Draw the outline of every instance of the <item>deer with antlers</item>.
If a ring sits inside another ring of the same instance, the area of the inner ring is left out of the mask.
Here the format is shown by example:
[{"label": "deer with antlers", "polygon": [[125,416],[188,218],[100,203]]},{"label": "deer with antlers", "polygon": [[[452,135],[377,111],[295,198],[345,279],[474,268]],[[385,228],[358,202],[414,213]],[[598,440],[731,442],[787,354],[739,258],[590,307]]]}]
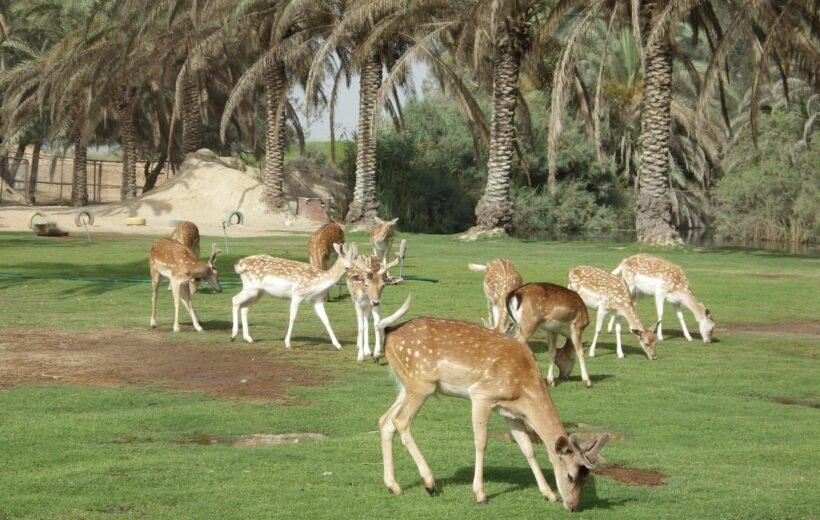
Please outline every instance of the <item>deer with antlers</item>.
[{"label": "deer with antlers", "polygon": [[385,263],[393,243],[395,231],[394,228],[399,218],[385,221],[377,217],[375,217],[376,226],[372,229],[370,239],[373,247],[374,255],[378,256]]},{"label": "deer with antlers", "polygon": [[658,324],[651,329],[645,328],[641,322],[627,288],[623,280],[603,270],[589,266],[579,266],[570,270],[568,276],[568,288],[577,292],[588,308],[597,310],[595,332],[594,337],[588,353],[589,357],[594,357],[597,341],[606,316],[611,315],[616,319],[616,341],[618,358],[624,358],[621,340],[621,318],[626,319],[632,333],[638,337],[641,347],[648,358],[652,360],[656,359],[656,343],[657,339],[654,331]]},{"label": "deer with antlers", "polygon": [[374,344],[373,355],[375,361],[381,357],[381,335],[378,326],[381,294],[385,286],[401,283],[401,278],[388,276],[387,271],[399,262],[399,257],[388,264],[383,264],[378,256],[359,256],[347,273],[347,286],[353,303],[357,318],[357,361],[362,362],[365,357],[370,357],[371,353],[369,346],[369,320],[372,314],[374,326]]},{"label": "deer with antlers", "polygon": [[[612,273],[623,278],[632,296],[636,299],[642,295],[654,295],[658,318],[657,331],[657,340],[663,340],[662,327],[663,307],[665,301],[670,301],[681,324],[683,333],[688,341],[693,341],[685,322],[681,306],[687,307],[694,315],[698,323],[701,336],[704,343],[710,343],[715,323],[709,310],[697,300],[692,291],[683,269],[679,266],[654,255],[640,254],[624,259]],[[611,319],[608,329],[613,328]]]},{"label": "deer with antlers", "polygon": [[233,319],[231,341],[238,335],[240,312],[244,339],[249,343],[254,342],[248,331],[248,316],[249,308],[257,303],[263,294],[267,294],[275,298],[290,299],[290,316],[284,347],[291,348],[291,336],[299,305],[305,301],[313,304],[316,313],[328,332],[335,349],[342,349],[333,331],[324,308],[325,294],[335,285],[352,265],[357,256],[355,243],[348,248],[339,244],[333,244],[339,258],[328,270],[323,270],[306,263],[264,255],[257,255],[244,258],[235,264],[235,272],[240,275],[243,286],[242,291],[232,298],[232,313]]},{"label": "deer with antlers", "polygon": [[476,501],[480,504],[487,504],[483,475],[483,460],[491,411],[496,410],[504,417],[513,437],[527,460],[542,495],[550,501],[558,500],[540,469],[527,428],[534,430],[545,446],[564,506],[568,511],[576,511],[579,507],[582,489],[595,462],[604,460],[599,453],[610,437],[604,434],[582,445],[574,434],[567,436],[535,359],[526,344],[477,325],[464,322],[433,318],[418,318],[393,326],[410,307],[410,297],[397,312],[381,321],[378,326],[384,330],[386,358],[398,381],[398,397],[379,421],[385,486],[394,494],[401,494],[401,489],[395,478],[393,455],[393,438],[397,432],[418,468],[426,490],[432,497],[438,493],[430,468],[411,435],[412,421],[429,396],[437,393],[470,399],[472,404],[472,422],[475,450],[475,469],[472,487]]},{"label": "deer with antlers", "polygon": [[[198,259],[200,256],[200,235],[198,227],[192,222],[188,221],[181,221],[176,224],[170,238],[191,249]],[[199,281],[193,278],[188,286],[191,294],[195,294],[198,289]],[[172,290],[170,282],[167,290]]]},{"label": "deer with antlers", "polygon": [[501,333],[505,330],[508,319],[506,304],[507,296],[511,291],[523,284],[522,278],[511,261],[500,258],[491,261],[486,264],[467,264],[470,270],[485,273],[483,287],[487,302],[489,317],[484,323],[485,327]]},{"label": "deer with antlers", "polygon": [[174,332],[179,332],[179,307],[180,299],[190,315],[195,329],[200,333],[203,329],[198,321],[192,305],[191,298],[190,283],[194,280],[205,280],[218,292],[222,291],[216,267],[216,259],[220,250],[212,243],[212,253],[207,263],[202,261],[191,249],[171,239],[159,239],[153,244],[149,254],[149,263],[152,288],[152,310],[150,324],[152,328],[156,328],[156,305],[160,276],[169,277],[173,296],[175,309],[174,324],[173,328]]},{"label": "deer with antlers", "polygon": [[[577,356],[581,369],[581,377],[588,388],[592,386],[585,364],[581,339],[584,330],[589,323],[587,308],[580,296],[576,292],[561,286],[549,283],[528,283],[510,292],[506,303],[509,314],[517,328],[516,338],[524,344],[540,328],[547,330],[549,350],[549,364],[547,380],[550,386],[555,386],[553,366],[558,365],[560,379],[568,380],[573,368]],[[561,350],[557,351],[557,337],[559,333],[568,339]]]},{"label": "deer with antlers", "polygon": [[344,226],[334,221],[332,221],[323,225],[310,236],[308,242],[308,257],[311,265],[319,269],[328,270],[334,262],[331,261],[336,252],[334,248],[334,244],[344,244],[345,240],[344,231]]}]

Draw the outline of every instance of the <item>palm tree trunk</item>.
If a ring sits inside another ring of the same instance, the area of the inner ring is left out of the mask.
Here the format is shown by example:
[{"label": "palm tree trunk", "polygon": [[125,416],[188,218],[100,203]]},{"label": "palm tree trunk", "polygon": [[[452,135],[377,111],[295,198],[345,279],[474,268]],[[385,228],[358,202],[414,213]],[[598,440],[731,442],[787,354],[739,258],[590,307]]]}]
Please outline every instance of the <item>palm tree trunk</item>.
[{"label": "palm tree trunk", "polygon": [[487,183],[484,194],[478,202],[475,211],[478,228],[486,230],[499,228],[510,231],[513,210],[510,192],[510,176],[515,140],[514,116],[517,102],[519,76],[523,43],[527,43],[525,30],[512,30],[507,19],[507,23],[502,22],[496,31],[498,35],[493,58],[493,101]]},{"label": "palm tree trunk", "polygon": [[187,71],[183,79],[182,127],[182,140],[183,156],[202,148],[202,122],[200,113],[199,92],[197,84],[194,77]]},{"label": "palm tree trunk", "polygon": [[75,153],[73,167],[72,192],[72,206],[84,206],[88,204],[87,173],[86,165],[87,153],[87,145],[81,137],[76,137],[74,141]]},{"label": "palm tree trunk", "polygon": [[30,204],[34,204],[36,201],[36,189],[38,177],[39,163],[42,141],[39,137],[35,139],[33,146],[31,165],[29,179],[27,198]]},{"label": "palm tree trunk", "polygon": [[[671,128],[672,80],[672,54],[668,36],[657,40],[658,44],[646,49],[645,60],[645,80],[641,112],[641,133],[639,139],[641,151],[638,185],[638,194],[635,208],[637,237],[640,242],[651,244],[668,245],[682,242],[672,223],[672,200],[669,194],[669,163]],[[642,16],[651,18],[653,11],[662,8],[663,2],[646,1],[642,8]]]},{"label": "palm tree trunk", "polygon": [[285,204],[283,188],[285,145],[285,104],[287,100],[287,81],[285,69],[282,62],[276,62],[265,71],[266,127],[266,160],[263,175],[264,197],[270,209],[281,209]]},{"label": "palm tree trunk", "polygon": [[374,56],[362,67],[360,85],[359,116],[357,136],[356,177],[353,198],[350,204],[346,218],[346,224],[356,226],[374,226],[378,208],[378,201],[376,193],[376,141],[372,126],[376,98],[382,82],[382,65],[380,60]]},{"label": "palm tree trunk", "polygon": [[136,164],[137,160],[136,143],[136,138],[133,117],[134,116],[135,96],[128,92],[124,92],[122,96],[117,101],[116,106],[121,119],[120,130],[121,142],[123,153],[121,192],[121,200],[124,200],[136,197]]}]

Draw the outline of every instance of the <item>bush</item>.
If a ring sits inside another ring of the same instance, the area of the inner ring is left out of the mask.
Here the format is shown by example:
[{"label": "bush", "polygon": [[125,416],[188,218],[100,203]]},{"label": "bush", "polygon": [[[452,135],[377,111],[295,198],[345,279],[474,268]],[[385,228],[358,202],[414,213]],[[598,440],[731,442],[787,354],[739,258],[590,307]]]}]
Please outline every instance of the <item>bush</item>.
[{"label": "bush", "polygon": [[713,190],[716,233],[720,237],[738,240],[767,241],[816,242],[820,233],[820,169],[820,153],[810,134],[808,143],[802,142],[804,118],[798,111],[774,112],[762,117],[757,150],[750,139],[740,139],[728,153],[725,162],[725,174]]}]

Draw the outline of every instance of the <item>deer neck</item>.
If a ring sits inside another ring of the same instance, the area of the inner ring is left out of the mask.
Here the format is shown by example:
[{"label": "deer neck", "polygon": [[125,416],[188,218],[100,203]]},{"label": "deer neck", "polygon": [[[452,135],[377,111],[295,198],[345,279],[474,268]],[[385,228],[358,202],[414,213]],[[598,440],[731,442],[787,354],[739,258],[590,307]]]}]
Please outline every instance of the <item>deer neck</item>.
[{"label": "deer neck", "polygon": [[322,288],[322,290],[328,289],[334,285],[339,281],[346,271],[346,268],[344,264],[344,257],[339,256],[331,267],[327,271],[317,270],[321,272],[315,279],[315,286]]},{"label": "deer neck", "polygon": [[688,288],[680,291],[678,294],[681,303],[689,309],[693,314],[698,322],[700,322],[706,319],[705,311],[701,306],[699,302]]},{"label": "deer neck", "polygon": [[567,436],[550,396],[546,392],[546,398],[539,401],[533,400],[534,413],[528,414],[526,418],[527,423],[535,432],[542,441],[548,452],[549,459],[554,466],[556,457],[555,448],[556,440],[562,436]]},{"label": "deer neck", "polygon": [[633,303],[630,301],[625,304],[623,308],[619,309],[619,313],[626,319],[630,329],[643,331],[645,329],[638,316],[635,308]]}]

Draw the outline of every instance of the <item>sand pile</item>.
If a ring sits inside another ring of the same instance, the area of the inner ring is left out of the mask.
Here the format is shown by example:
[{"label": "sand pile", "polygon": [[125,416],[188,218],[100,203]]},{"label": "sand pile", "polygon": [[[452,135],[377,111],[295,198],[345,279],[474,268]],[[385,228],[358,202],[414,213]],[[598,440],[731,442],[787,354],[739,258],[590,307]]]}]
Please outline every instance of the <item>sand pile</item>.
[{"label": "sand pile", "polygon": [[[203,149],[188,156],[177,174],[168,181],[145,195],[129,201],[81,208],[94,214],[94,223],[90,231],[118,232],[163,235],[169,233],[172,220],[188,220],[197,224],[203,235],[222,235],[222,221],[230,211],[240,211],[244,217],[244,225],[230,227],[231,235],[244,236],[267,234],[279,231],[313,231],[319,224],[296,216],[292,212],[272,213],[267,210],[263,200],[263,188],[259,181],[259,171],[248,167],[235,158],[221,158],[209,150]],[[295,196],[324,197],[339,196],[340,185],[329,180],[326,185],[312,175],[301,175],[302,169],[292,169],[286,176],[285,193],[289,200],[295,201]],[[28,230],[28,219],[34,208],[4,207],[0,209],[0,229],[11,231]],[[36,207],[64,229],[76,229],[74,220],[77,208],[61,207]],[[126,226],[126,218],[145,218],[146,226]]]}]

